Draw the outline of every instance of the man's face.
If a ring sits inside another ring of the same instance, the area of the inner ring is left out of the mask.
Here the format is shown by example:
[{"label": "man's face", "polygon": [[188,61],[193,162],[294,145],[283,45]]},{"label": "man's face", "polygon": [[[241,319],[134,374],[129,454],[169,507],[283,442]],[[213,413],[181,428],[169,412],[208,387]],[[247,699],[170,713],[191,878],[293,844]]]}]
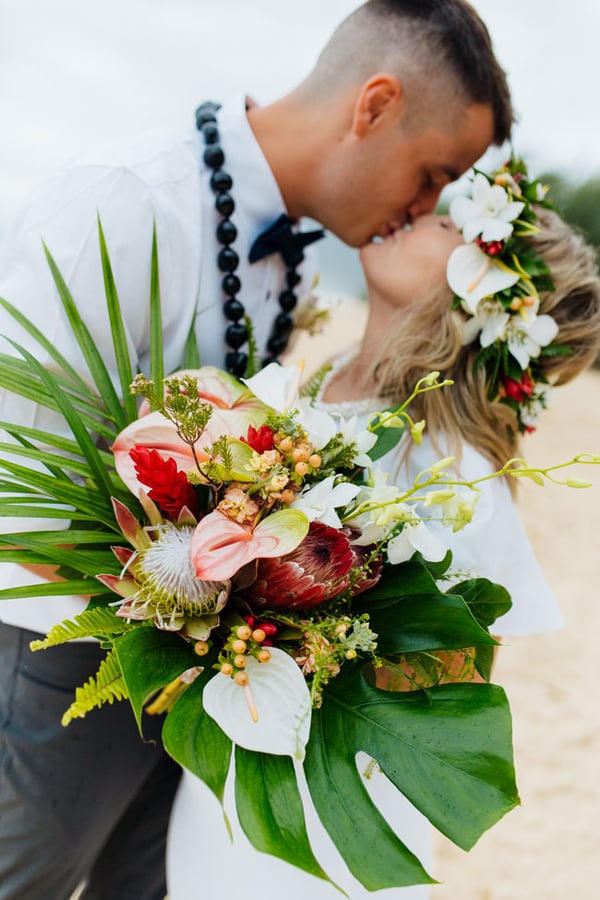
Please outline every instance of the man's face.
[{"label": "man's face", "polygon": [[409,132],[391,118],[365,137],[349,142],[343,163],[332,172],[326,215],[321,218],[322,223],[347,244],[360,248],[375,237],[386,237],[417,216],[434,210],[442,188],[457,178],[482,156],[493,139],[493,121],[491,108],[480,104],[473,104],[463,110],[456,123],[445,128],[432,124],[425,124]]}]

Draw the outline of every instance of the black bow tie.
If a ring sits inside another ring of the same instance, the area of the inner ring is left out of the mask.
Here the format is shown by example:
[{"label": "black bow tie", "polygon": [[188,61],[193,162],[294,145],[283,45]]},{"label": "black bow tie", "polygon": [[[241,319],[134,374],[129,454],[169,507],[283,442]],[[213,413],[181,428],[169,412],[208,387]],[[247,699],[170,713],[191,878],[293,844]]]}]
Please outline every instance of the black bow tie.
[{"label": "black bow tie", "polygon": [[287,266],[297,266],[304,258],[303,249],[310,244],[324,237],[325,233],[322,229],[308,232],[294,232],[291,227],[297,223],[287,215],[282,214],[275,222],[259,235],[252,245],[249,255],[249,262],[254,263],[274,253],[279,252]]}]

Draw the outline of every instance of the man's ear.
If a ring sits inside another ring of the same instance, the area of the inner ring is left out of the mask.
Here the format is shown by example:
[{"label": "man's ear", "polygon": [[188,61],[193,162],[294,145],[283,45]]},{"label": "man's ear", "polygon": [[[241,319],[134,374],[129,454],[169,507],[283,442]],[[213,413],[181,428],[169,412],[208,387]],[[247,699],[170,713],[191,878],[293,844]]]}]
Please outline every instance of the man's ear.
[{"label": "man's ear", "polygon": [[382,121],[391,116],[396,117],[403,105],[404,97],[402,86],[396,77],[387,73],[381,73],[373,76],[363,84],[355,100],[352,125],[352,131],[358,137],[362,137],[379,126]]}]

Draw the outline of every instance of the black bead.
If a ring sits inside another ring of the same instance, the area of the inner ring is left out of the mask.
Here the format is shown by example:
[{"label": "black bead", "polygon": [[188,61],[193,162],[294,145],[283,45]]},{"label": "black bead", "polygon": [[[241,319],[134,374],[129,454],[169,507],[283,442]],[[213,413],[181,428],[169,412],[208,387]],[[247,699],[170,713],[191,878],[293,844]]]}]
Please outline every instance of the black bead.
[{"label": "black bead", "polygon": [[218,241],[223,244],[231,244],[237,236],[237,230],[235,226],[231,221],[227,219],[218,224],[216,233]]},{"label": "black bead", "polygon": [[217,260],[219,269],[224,272],[233,272],[238,267],[239,261],[239,256],[234,250],[229,247],[225,247],[218,253]]},{"label": "black bead", "polygon": [[279,337],[287,337],[293,328],[293,319],[288,313],[282,312],[276,316],[273,324],[272,335]]},{"label": "black bead", "polygon": [[217,126],[212,122],[205,122],[202,127],[202,133],[206,144],[210,145],[218,143],[219,139],[219,131]]},{"label": "black bead", "polygon": [[230,190],[233,184],[233,180],[229,174],[222,170],[220,170],[213,173],[210,179],[210,185],[213,191],[217,193]]},{"label": "black bead", "polygon": [[231,321],[236,322],[244,316],[245,312],[244,306],[236,298],[229,298],[224,304],[223,309],[225,317]]},{"label": "black bead", "polygon": [[271,363],[280,364],[280,361],[274,356],[270,356],[263,358],[263,359],[261,363],[262,368],[264,368]]},{"label": "black bead", "polygon": [[[230,216],[235,208],[235,203],[231,195],[225,192],[222,192],[217,195],[215,202],[215,208],[222,216]],[[214,174],[227,174],[222,172]]]},{"label": "black bead", "polygon": [[284,290],[279,296],[279,305],[283,311],[288,312],[292,311],[295,307],[297,305],[298,299],[296,295],[293,291],[289,290]]},{"label": "black bead", "polygon": [[267,343],[267,349],[270,353],[274,355],[278,355],[284,351],[287,345],[287,337],[281,336],[272,335],[269,339]]},{"label": "black bead", "polygon": [[247,354],[236,350],[234,350],[227,353],[225,357],[226,370],[237,377],[243,377],[246,371],[248,360]]},{"label": "black bead", "polygon": [[235,323],[227,327],[225,334],[225,340],[228,345],[234,349],[237,349],[243,345],[248,339],[248,330],[245,324],[243,322],[239,323]]},{"label": "black bead", "polygon": [[229,273],[222,279],[222,291],[229,297],[234,297],[241,290],[241,281],[235,274]]},{"label": "black bead", "polygon": [[195,115],[196,125],[199,130],[203,124],[210,122],[216,122],[216,113],[219,108],[219,105],[209,102],[201,104],[196,110]]},{"label": "black bead", "polygon": [[286,276],[286,280],[288,287],[292,288],[299,284],[301,280],[301,276],[294,270],[292,269],[287,272]]},{"label": "black bead", "polygon": [[302,249],[297,250],[293,250],[286,254],[285,257],[286,264],[289,266],[296,267],[305,259]]},{"label": "black bead", "polygon": [[203,158],[206,165],[211,168],[216,169],[223,165],[225,157],[222,149],[218,144],[208,145],[204,152]]}]

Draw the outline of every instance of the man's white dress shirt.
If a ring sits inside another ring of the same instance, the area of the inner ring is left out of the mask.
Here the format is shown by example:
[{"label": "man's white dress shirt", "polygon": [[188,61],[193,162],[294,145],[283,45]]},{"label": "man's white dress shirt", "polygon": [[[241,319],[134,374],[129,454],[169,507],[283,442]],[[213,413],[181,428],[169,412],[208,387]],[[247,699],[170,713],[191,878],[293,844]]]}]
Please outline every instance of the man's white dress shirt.
[{"label": "man's white dress shirt", "polygon": [[[166,372],[181,367],[185,342],[195,315],[195,329],[202,363],[223,366],[225,352],[222,277],[215,260],[220,247],[214,234],[221,217],[216,211],[209,182],[211,170],[201,161],[205,143],[194,127],[184,134],[151,134],[83,156],[46,184],[23,211],[0,254],[0,295],[21,309],[80,372],[86,369],[65,316],[43,251],[44,242],[56,261],[117,386],[118,378],[106,307],[96,218],[102,222],[124,318],[132,364],[148,373],[150,340],[150,268],[153,222],[157,232]],[[232,193],[236,206],[231,218],[239,233],[233,246],[241,259],[237,273],[243,283],[239,297],[253,321],[259,350],[263,355],[274,317],[279,311],[278,296],[285,286],[285,267],[279,256],[271,256],[250,266],[247,261],[249,249],[256,237],[285,211],[284,202],[273,175],[248,123],[243,96],[218,112],[219,128],[225,156],[224,170],[233,177]],[[54,624],[83,610],[82,598],[65,596],[0,602],[0,620],[44,633]],[[65,425],[47,409],[5,392],[0,395],[0,420],[60,432]],[[17,565],[1,564],[0,588],[36,583],[41,580]],[[40,358],[40,350],[6,312],[0,309],[0,332],[23,344]],[[4,519],[3,531],[62,527],[53,521]],[[295,289],[300,297],[309,290],[314,270],[314,248],[309,248],[300,271],[304,281]],[[2,341],[4,352],[12,352],[9,343]]]}]

